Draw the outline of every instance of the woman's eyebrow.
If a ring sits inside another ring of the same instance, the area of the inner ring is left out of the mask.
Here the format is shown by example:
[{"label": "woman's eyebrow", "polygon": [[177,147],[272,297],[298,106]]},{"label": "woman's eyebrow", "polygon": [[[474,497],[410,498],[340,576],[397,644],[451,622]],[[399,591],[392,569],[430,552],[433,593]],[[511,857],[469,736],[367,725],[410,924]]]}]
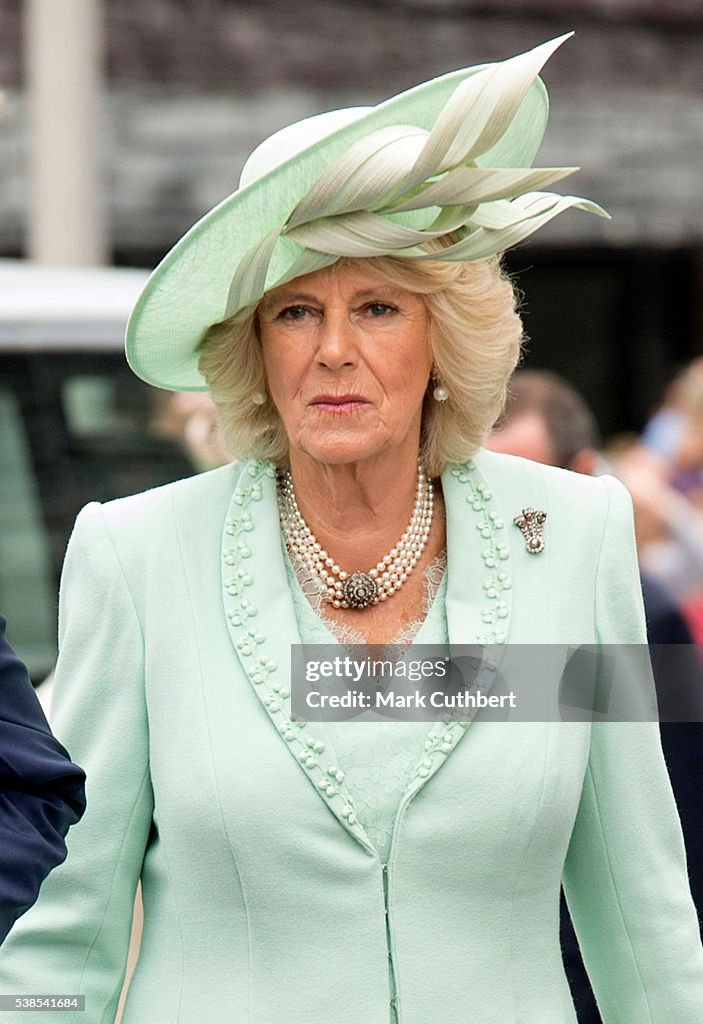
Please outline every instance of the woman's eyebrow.
[{"label": "woman's eyebrow", "polygon": [[[288,293],[284,292],[277,295],[267,295],[262,302],[262,310],[268,310],[275,307],[305,302],[317,304],[323,304],[319,296],[311,293],[295,291]],[[390,284],[382,284],[375,286],[358,290],[351,297],[351,301],[357,301],[380,296],[385,297],[396,298],[400,297],[400,289]]]},{"label": "woman's eyebrow", "polygon": [[284,293],[273,296],[265,296],[262,302],[262,309],[267,310],[275,307],[293,304],[303,302],[320,303],[319,298],[311,293],[299,292],[293,292],[289,293]]},{"label": "woman's eyebrow", "polygon": [[401,294],[400,290],[392,285],[387,285],[383,284],[377,286],[357,291],[353,294],[353,299],[361,299],[380,296],[398,298]]}]

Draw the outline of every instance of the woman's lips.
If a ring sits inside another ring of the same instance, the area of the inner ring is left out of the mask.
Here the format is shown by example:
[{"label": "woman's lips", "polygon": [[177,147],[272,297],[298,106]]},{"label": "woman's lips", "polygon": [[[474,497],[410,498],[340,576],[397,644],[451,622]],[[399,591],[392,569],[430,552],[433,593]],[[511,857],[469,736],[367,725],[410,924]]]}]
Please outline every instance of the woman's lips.
[{"label": "woman's lips", "polygon": [[328,413],[335,414],[340,414],[352,412],[361,408],[368,403],[361,395],[351,394],[334,396],[328,395],[323,395],[317,396],[312,400],[311,405]]}]

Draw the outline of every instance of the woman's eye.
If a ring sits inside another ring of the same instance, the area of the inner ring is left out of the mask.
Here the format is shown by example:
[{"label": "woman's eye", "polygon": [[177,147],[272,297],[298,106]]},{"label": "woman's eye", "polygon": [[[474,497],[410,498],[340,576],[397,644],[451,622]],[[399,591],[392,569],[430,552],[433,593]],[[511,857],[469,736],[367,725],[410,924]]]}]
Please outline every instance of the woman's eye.
[{"label": "woman's eye", "polygon": [[381,317],[395,311],[395,307],[383,302],[371,302],[366,307],[367,311],[374,317]]},{"label": "woman's eye", "polygon": [[289,306],[282,309],[278,315],[278,319],[287,320],[302,320],[308,312],[308,308],[304,306]]}]

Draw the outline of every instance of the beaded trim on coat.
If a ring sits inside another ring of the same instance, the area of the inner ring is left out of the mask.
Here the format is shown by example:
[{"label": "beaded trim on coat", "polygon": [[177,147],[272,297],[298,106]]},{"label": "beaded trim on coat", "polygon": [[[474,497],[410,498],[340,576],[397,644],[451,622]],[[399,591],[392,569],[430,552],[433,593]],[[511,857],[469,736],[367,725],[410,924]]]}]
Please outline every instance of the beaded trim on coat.
[{"label": "beaded trim on coat", "polygon": [[[246,673],[272,722],[311,781],[337,818],[371,853],[375,851],[359,822],[354,803],[344,784],[344,772],[326,756],[324,743],[306,732],[306,722],[291,719],[289,667],[276,664],[266,652],[267,637],[257,628],[255,622],[259,610],[246,594],[253,581],[246,565],[252,556],[256,521],[256,505],[265,495],[276,504],[274,465],[266,460],[254,459],[245,466],[233,495],[223,534],[223,570],[224,606],[232,639]],[[450,468],[451,475],[466,487],[465,501],[476,515],[476,529],[486,543],[480,554],[488,573],[483,583],[485,601],[473,642],[484,646],[505,643],[508,629],[511,583],[506,565],[509,559],[508,545],[497,538],[506,525],[493,506],[493,495],[473,461]],[[409,788],[418,788],[436,772],[467,729],[469,721],[447,720],[432,724]]]}]

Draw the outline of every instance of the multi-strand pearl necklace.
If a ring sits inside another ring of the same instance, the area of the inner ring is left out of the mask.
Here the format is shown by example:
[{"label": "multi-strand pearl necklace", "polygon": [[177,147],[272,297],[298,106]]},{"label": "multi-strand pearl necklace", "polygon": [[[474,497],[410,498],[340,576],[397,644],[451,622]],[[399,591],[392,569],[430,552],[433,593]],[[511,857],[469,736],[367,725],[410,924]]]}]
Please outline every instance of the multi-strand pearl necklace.
[{"label": "multi-strand pearl necklace", "polygon": [[415,503],[408,525],[399,541],[374,567],[365,572],[349,573],[343,570],[319,543],[307,524],[297,504],[290,470],[279,474],[279,509],[283,534],[291,555],[299,559],[323,584],[322,598],[336,608],[363,608],[385,601],[402,587],[421,557],[428,540],[433,518],[433,484],[418,462],[418,479]]}]

